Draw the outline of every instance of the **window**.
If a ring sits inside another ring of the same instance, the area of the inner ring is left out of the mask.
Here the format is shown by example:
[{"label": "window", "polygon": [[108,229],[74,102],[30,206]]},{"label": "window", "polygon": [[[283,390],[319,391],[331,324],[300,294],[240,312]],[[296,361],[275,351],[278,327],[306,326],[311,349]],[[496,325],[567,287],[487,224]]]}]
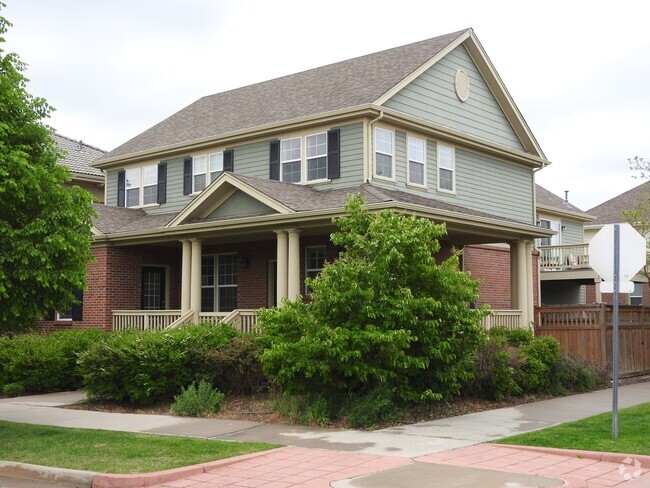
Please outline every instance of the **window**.
[{"label": "window", "polygon": [[130,169],[125,171],[126,185],[126,206],[131,207],[140,206],[140,168],[136,168],[134,169]]},{"label": "window", "polygon": [[293,183],[301,183],[301,138],[294,138],[281,141],[280,157],[281,169],[281,181]]},{"label": "window", "polygon": [[453,148],[441,145],[438,145],[438,188],[443,191],[454,192],[455,190],[455,152]]},{"label": "window", "polygon": [[[326,246],[313,246],[305,248],[305,278],[315,278],[321,271],[324,265],[326,257]],[[310,294],[310,291],[306,286],[306,294]]]},{"label": "window", "polygon": [[199,192],[203,190],[206,186],[206,156],[199,156],[193,158],[193,192]]},{"label": "window", "polygon": [[237,289],[238,273],[237,254],[233,254],[207,255],[202,257],[201,297],[202,301],[201,312],[210,312],[214,311],[223,312],[228,312],[237,308]]},{"label": "window", "polygon": [[55,320],[60,321],[72,321],[72,307],[69,308],[63,311],[56,311],[55,314]]},{"label": "window", "polygon": [[408,137],[408,182],[413,185],[426,186],[426,181],[425,177],[426,169],[426,146],[425,141],[411,137]]},{"label": "window", "polygon": [[323,180],[327,178],[327,133],[323,133],[312,135],[306,137],[307,179],[309,181]]},{"label": "window", "polygon": [[642,305],[643,299],[643,283],[639,283],[635,282],[634,285],[634,289],[632,293],[630,295],[630,304],[633,305]]},{"label": "window", "polygon": [[224,170],[223,159],[223,151],[218,153],[214,153],[209,155],[209,164],[210,178],[210,182],[214,181]]},{"label": "window", "polygon": [[392,179],[393,177],[393,132],[379,128],[375,128],[375,175],[381,177]]},{"label": "window", "polygon": [[551,237],[541,238],[540,241],[540,245],[544,246],[557,245],[561,245],[561,223],[557,221],[548,220],[544,219],[540,219],[539,224],[541,228],[553,230],[557,233]]},{"label": "window", "polygon": [[143,192],[143,205],[156,204],[157,202],[157,190],[158,178],[157,165],[153,165],[142,168]]}]

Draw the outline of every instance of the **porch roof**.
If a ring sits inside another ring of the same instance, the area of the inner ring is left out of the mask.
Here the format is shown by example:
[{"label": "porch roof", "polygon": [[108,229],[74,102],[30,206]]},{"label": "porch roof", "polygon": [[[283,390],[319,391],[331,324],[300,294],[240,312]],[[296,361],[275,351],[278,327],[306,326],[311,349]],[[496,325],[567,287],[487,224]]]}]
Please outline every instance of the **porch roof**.
[{"label": "porch roof", "polygon": [[[550,231],[524,223],[430,198],[381,187],[368,183],[341,189],[319,190],[310,186],[305,186],[225,172],[205,190],[203,195],[194,200],[180,213],[148,214],[142,209],[123,208],[95,205],[97,217],[94,221],[96,238],[154,238],[172,234],[181,236],[184,232],[213,231],[241,225],[249,229],[275,225],[299,225],[303,222],[317,220],[329,223],[333,216],[340,215],[349,195],[361,194],[369,207],[376,209],[389,208],[427,217],[442,222],[454,223],[457,228],[463,228],[464,233],[471,233],[472,227],[481,228],[482,235],[488,236],[490,228],[505,230],[520,236],[535,237],[551,235]],[[219,196],[220,193],[234,188],[254,198],[260,198],[260,194],[269,201],[275,202],[288,211],[262,215],[216,217],[212,216],[200,217],[200,206]]]}]

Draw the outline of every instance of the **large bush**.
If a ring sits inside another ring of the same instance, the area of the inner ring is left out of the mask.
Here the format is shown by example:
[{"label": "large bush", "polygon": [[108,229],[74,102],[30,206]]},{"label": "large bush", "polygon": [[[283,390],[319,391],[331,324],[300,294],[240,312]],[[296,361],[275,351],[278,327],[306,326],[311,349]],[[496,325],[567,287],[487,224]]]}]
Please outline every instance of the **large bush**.
[{"label": "large bush", "polygon": [[345,249],[333,263],[327,263],[318,277],[308,281],[312,299],[306,304],[300,299],[284,302],[282,307],[259,312],[259,324],[269,338],[270,346],[262,357],[265,372],[289,394],[322,395],[331,401],[353,394],[365,394],[382,387],[403,401],[418,401],[441,398],[456,394],[473,373],[472,357],[483,336],[479,323],[485,312],[467,306],[478,298],[478,283],[471,280],[467,273],[459,271],[457,254],[437,264],[435,255],[440,249],[439,239],[445,232],[444,225],[437,225],[428,220],[398,215],[391,211],[372,214],[364,210],[362,197],[350,199],[346,207],[347,215],[335,220],[340,230],[332,235],[332,243]]},{"label": "large bush", "polygon": [[145,404],[171,399],[185,386],[191,384],[202,375],[208,351],[221,347],[238,334],[232,327],[223,325],[200,325],[198,326],[187,326],[167,331],[127,331],[108,335],[105,340],[96,344],[79,357],[79,366],[84,378],[84,386],[90,399]]},{"label": "large bush", "polygon": [[94,329],[74,330],[59,332],[47,335],[43,334],[27,334],[0,338],[0,386],[5,394],[28,393],[43,393],[79,389],[82,385],[82,376],[76,365],[79,354],[101,339],[105,335],[102,331]]}]

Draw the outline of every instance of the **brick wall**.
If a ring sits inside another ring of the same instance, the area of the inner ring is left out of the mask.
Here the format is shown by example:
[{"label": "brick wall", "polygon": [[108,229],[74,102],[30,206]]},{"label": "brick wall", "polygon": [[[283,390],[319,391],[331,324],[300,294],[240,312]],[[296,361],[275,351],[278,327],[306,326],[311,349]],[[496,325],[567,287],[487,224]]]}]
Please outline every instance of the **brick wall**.
[{"label": "brick wall", "polygon": [[[596,294],[596,284],[589,284],[585,286],[586,290],[586,304],[597,303]],[[650,286],[648,283],[644,283],[642,289],[642,306],[650,306]],[[612,305],[613,303],[613,294],[609,293],[603,293],[601,296],[601,303]],[[619,294],[619,304],[625,305],[630,303],[630,294]]]}]

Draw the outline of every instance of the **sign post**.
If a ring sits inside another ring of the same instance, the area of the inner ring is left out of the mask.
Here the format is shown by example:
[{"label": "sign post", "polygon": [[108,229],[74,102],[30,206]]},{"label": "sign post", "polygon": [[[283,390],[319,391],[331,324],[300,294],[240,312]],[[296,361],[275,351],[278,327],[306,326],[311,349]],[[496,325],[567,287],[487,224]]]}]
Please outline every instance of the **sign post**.
[{"label": "sign post", "polygon": [[618,394],[619,350],[618,346],[619,332],[619,293],[629,293],[633,291],[635,285],[630,281],[634,276],[646,263],[646,241],[630,224],[610,224],[604,226],[589,243],[589,261],[591,266],[605,281],[601,282],[601,292],[613,293],[613,317],[612,368],[613,393],[612,404],[612,439],[616,440],[618,436]]}]

